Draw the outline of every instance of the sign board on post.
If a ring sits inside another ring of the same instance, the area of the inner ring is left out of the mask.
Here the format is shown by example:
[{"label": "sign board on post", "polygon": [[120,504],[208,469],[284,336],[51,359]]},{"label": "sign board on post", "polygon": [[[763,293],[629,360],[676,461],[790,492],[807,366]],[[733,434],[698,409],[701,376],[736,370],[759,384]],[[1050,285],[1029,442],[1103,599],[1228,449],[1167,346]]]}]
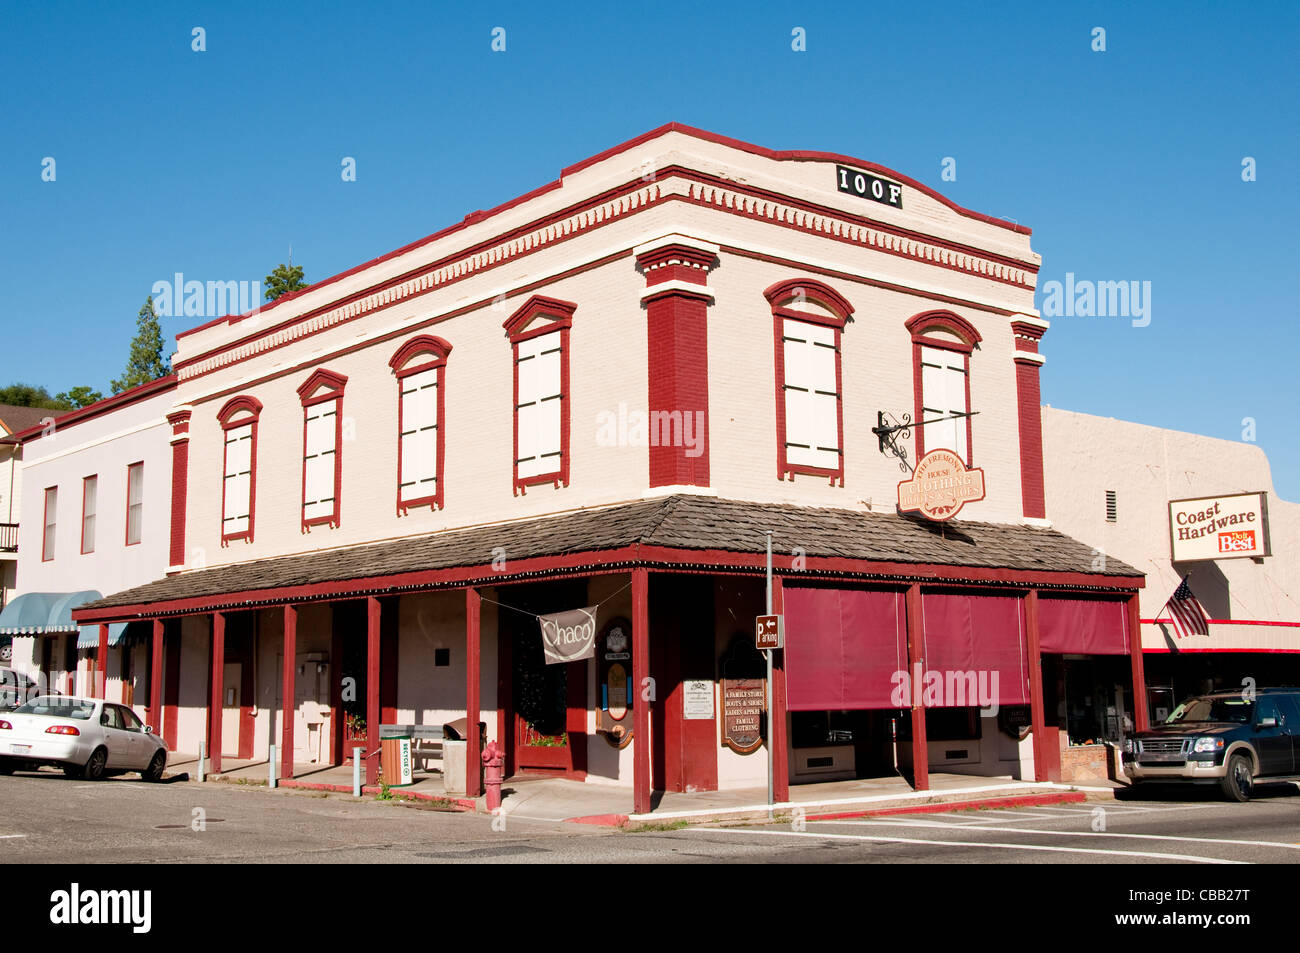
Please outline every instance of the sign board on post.
[{"label": "sign board on post", "polygon": [[784,636],[783,615],[765,615],[756,617],[756,649],[761,650],[775,650],[784,648]]},{"label": "sign board on post", "polygon": [[1171,501],[1169,505],[1171,556],[1173,563],[1182,562],[1250,557],[1260,558],[1271,555],[1268,527],[1266,492],[1251,493]]}]

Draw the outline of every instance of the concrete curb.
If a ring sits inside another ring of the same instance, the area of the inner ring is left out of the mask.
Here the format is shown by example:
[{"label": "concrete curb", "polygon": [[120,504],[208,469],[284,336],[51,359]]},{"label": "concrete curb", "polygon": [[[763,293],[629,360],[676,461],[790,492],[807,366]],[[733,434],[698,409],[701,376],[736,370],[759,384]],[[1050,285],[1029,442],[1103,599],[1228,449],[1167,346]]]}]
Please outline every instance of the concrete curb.
[{"label": "concrete curb", "polygon": [[[393,800],[399,799],[442,802],[453,806],[461,812],[473,812],[477,809],[475,802],[467,799],[436,795],[415,791],[395,791]],[[324,791],[334,793],[352,794],[351,786],[315,782],[301,781],[293,779],[282,779],[277,781],[277,787],[300,790]],[[366,785],[362,787],[362,796],[376,795],[382,792],[382,787],[377,785]],[[237,780],[232,781],[224,777],[209,776],[208,780],[213,780],[239,785]],[[260,786],[265,787],[265,782],[261,782]],[[251,782],[247,786],[254,786]]]},{"label": "concrete curb", "polygon": [[1008,808],[1055,804],[1086,802],[1087,796],[1083,791],[1073,792],[1050,793],[961,801],[954,801],[890,808],[806,815],[807,820],[833,820],[864,817],[899,815],[926,813],[942,813],[950,811]]}]

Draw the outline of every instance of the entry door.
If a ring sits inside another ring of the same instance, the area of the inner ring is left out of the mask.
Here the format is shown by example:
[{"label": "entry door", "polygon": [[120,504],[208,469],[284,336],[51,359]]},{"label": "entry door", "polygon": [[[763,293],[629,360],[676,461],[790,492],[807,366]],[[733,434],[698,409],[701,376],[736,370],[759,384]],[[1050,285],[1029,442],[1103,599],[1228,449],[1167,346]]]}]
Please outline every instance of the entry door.
[{"label": "entry door", "polygon": [[580,663],[545,665],[540,630],[532,634],[523,633],[515,645],[514,671],[516,759],[519,767],[558,770],[568,770],[570,766],[569,740],[566,726],[568,703],[568,669],[579,668]]},{"label": "entry door", "polygon": [[222,706],[222,757],[239,758],[239,747],[242,676],[242,664],[229,662],[224,665],[224,676]]}]

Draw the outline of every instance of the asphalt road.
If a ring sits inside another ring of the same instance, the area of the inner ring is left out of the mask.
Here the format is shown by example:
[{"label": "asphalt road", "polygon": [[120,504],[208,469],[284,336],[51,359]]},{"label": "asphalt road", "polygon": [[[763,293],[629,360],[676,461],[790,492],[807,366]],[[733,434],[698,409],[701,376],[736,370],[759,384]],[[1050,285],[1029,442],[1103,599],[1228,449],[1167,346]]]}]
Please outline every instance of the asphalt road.
[{"label": "asphalt road", "polygon": [[342,795],[215,783],[180,782],[151,785],[126,777],[91,784],[48,772],[0,777],[0,861],[4,863],[564,863],[934,863],[1080,864],[1115,863],[1191,864],[1294,863],[1300,860],[1300,791],[1293,784],[1260,789],[1261,797],[1245,805],[1225,802],[1206,790],[1162,791],[1140,799],[1038,807],[733,827],[705,826],[629,832],[587,826],[449,813]]}]

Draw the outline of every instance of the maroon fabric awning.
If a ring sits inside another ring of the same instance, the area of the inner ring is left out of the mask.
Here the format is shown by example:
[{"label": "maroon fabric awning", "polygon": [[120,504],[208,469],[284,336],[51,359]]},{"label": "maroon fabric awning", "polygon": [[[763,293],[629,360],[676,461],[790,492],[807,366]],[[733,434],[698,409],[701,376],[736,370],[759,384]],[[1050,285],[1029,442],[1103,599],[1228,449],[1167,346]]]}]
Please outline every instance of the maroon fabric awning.
[{"label": "maroon fabric awning", "polygon": [[[1000,705],[1029,705],[1027,642],[1022,598],[1013,595],[999,596],[941,592],[927,592],[922,594],[922,610],[926,671],[943,673],[947,684],[949,673],[964,673],[985,674],[982,684],[992,689],[992,673],[997,672],[997,691],[993,700]],[[944,706],[957,706],[958,700],[945,697]],[[978,701],[967,699],[966,704],[973,707]]]},{"label": "maroon fabric awning", "polygon": [[1082,597],[1067,598],[1040,596],[1039,601],[1040,652],[1109,655],[1128,654],[1130,650],[1125,603],[1119,600]]},{"label": "maroon fabric awning", "polygon": [[890,699],[895,672],[907,670],[906,619],[902,592],[885,590],[784,587],[787,696],[788,709],[797,711],[820,710],[887,709],[893,707]]}]

